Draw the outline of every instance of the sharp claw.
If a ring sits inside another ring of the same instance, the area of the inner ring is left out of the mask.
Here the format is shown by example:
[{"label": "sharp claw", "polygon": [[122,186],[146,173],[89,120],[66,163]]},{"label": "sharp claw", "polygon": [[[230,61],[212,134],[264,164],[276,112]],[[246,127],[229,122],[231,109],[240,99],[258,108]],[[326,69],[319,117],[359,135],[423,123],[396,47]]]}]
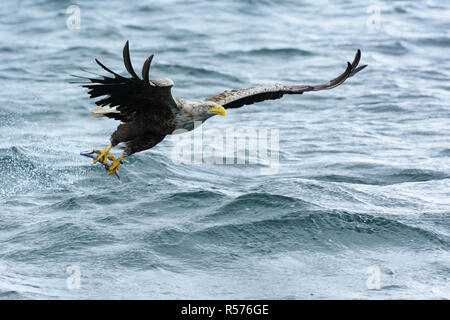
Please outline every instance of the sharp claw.
[{"label": "sharp claw", "polygon": [[[111,155],[107,158],[113,161],[113,162],[109,168],[107,172],[108,175],[115,174],[119,168],[119,167],[122,162]],[[119,157],[119,159],[123,160],[123,157]]]},{"label": "sharp claw", "polygon": [[107,163],[107,157],[109,152],[112,147],[110,144],[109,146],[100,151],[100,150],[93,149],[93,153],[94,152],[100,155],[95,159],[93,161],[94,164],[98,162],[99,161],[103,158],[103,159],[102,163],[105,164]]},{"label": "sharp claw", "polygon": [[[110,145],[102,150],[93,149],[93,152],[98,154],[98,157],[95,158],[93,162],[94,164],[100,161],[101,161],[101,163],[107,167],[107,174],[110,175],[115,174],[119,180],[120,182],[120,179],[117,173],[119,166],[123,163],[124,155],[122,155],[118,158],[116,158],[112,155],[108,155],[112,147],[111,143]],[[106,166],[108,162],[108,159],[112,161],[114,162],[108,167]]]}]

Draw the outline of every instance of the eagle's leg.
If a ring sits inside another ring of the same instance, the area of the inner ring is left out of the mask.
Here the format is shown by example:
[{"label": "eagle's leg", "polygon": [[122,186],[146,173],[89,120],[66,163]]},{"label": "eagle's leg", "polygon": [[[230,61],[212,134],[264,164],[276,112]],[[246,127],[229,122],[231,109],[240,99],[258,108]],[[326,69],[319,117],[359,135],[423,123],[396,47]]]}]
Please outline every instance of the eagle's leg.
[{"label": "eagle's leg", "polygon": [[99,155],[93,162],[94,164],[98,162],[102,157],[103,159],[102,163],[105,164],[107,163],[107,158],[108,154],[112,147],[112,144],[108,144],[110,145],[102,150],[99,150],[93,149],[93,152],[98,153]]},{"label": "eagle's leg", "polygon": [[118,159],[116,158],[112,155],[109,156],[108,159],[113,161],[113,162],[109,168],[107,172],[108,175],[115,174],[119,168],[120,164],[124,163],[123,162],[124,156],[123,153]]}]

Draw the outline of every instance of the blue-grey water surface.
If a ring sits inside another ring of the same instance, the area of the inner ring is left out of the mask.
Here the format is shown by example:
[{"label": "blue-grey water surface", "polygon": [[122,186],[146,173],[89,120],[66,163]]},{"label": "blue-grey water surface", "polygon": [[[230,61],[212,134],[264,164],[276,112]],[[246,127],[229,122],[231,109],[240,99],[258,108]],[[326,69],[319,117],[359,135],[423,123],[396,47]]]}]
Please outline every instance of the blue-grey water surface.
[{"label": "blue-grey water surface", "polygon": [[[4,1],[0,9],[0,299],[104,298],[279,299],[450,299],[450,3],[446,1],[334,1],[330,0],[130,1]],[[122,47],[130,39],[131,58],[138,72],[146,56],[156,53],[150,73],[155,77],[170,77],[175,81],[174,96],[193,99],[206,97],[224,90],[274,82],[306,84],[330,80],[344,70],[346,61],[352,59],[357,48],[362,49],[362,62],[370,66],[336,89],[273,100],[229,111],[225,117],[214,117],[206,122],[202,129],[267,128],[279,130],[279,169],[271,175],[260,172],[268,164],[222,165],[174,162],[170,155],[177,139],[169,137],[152,150],[132,155],[121,168],[122,185],[78,152],[105,146],[118,122],[90,117],[89,111],[94,105],[83,88],[69,83],[71,74],[83,74],[80,68],[104,74],[93,58],[124,74]],[[80,29],[67,28],[68,6],[77,5],[81,12]],[[80,270],[80,287],[74,279],[77,275]]]}]

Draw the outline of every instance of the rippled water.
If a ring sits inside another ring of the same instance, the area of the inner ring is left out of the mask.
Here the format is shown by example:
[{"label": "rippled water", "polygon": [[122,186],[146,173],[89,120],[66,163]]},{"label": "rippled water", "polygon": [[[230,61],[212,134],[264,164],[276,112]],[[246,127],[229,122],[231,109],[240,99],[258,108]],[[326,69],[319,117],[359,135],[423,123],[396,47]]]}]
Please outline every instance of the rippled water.
[{"label": "rippled water", "polygon": [[[68,1],[8,1],[0,7],[1,68],[0,125],[0,298],[236,298],[314,299],[333,298],[450,298],[450,251],[450,84],[450,4],[444,1],[270,1],[152,1],[135,3],[119,1],[78,3],[81,11],[80,30],[66,27]],[[156,53],[151,72],[156,77],[166,76],[175,80],[174,96],[189,98],[203,98],[223,90],[273,82],[308,84],[331,79],[342,71],[358,47],[363,51],[362,61],[370,66],[342,86],[330,91],[291,96],[230,111],[226,117],[211,118],[202,129],[253,128],[279,129],[279,169],[272,174],[260,174],[267,164],[219,165],[173,162],[170,156],[176,141],[172,136],[151,150],[131,156],[121,168],[122,185],[88,160],[79,156],[79,152],[104,146],[117,122],[90,118],[89,111],[93,106],[84,89],[68,83],[71,74],[80,74],[80,67],[100,72],[93,59],[98,58],[114,70],[124,72],[120,51],[128,39],[136,70],[150,53]],[[74,281],[79,269],[81,282],[78,290]]]}]

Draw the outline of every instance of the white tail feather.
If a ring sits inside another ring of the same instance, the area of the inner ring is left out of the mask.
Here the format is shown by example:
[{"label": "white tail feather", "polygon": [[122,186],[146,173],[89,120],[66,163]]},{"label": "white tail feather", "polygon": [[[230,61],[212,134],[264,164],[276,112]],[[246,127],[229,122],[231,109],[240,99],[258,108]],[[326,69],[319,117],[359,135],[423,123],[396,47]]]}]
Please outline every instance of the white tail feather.
[{"label": "white tail feather", "polygon": [[119,113],[121,112],[117,110],[116,107],[110,108],[112,107],[105,106],[103,107],[98,107],[94,109],[91,110],[91,115],[96,118],[103,117],[108,113]]}]

